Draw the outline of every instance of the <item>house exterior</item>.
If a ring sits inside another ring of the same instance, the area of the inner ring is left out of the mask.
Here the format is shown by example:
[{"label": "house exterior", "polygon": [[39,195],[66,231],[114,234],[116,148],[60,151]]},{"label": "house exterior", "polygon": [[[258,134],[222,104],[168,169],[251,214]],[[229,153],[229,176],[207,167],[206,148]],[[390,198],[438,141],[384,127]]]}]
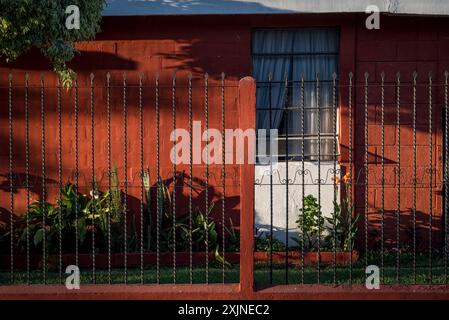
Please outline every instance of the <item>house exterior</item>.
[{"label": "house exterior", "polygon": [[[365,134],[364,111],[364,94],[365,72],[369,73],[368,82],[374,88],[369,90],[368,107],[368,164],[372,175],[368,180],[372,185],[368,191],[368,211],[372,216],[374,228],[380,228],[379,218],[376,214],[382,206],[380,185],[381,175],[381,145],[380,92],[381,72],[385,73],[386,85],[384,146],[385,158],[389,159],[386,170],[384,198],[385,211],[397,211],[397,178],[395,172],[397,141],[396,99],[394,85],[399,71],[401,84],[413,83],[413,71],[418,73],[417,81],[425,85],[431,72],[434,83],[444,83],[444,72],[447,68],[447,6],[442,2],[435,1],[424,4],[413,1],[280,1],[225,1],[220,3],[198,4],[184,3],[178,5],[138,2],[121,7],[120,2],[113,2],[105,12],[103,31],[95,45],[107,45],[113,42],[117,53],[124,52],[121,56],[140,61],[138,69],[147,72],[160,72],[171,69],[180,72],[207,72],[217,80],[224,71],[229,82],[236,81],[246,75],[253,75],[259,83],[268,80],[268,73],[272,72],[277,81],[283,80],[284,72],[294,72],[289,81],[300,80],[300,66],[282,67],[281,58],[271,66],[283,71],[262,70],[263,59],[273,59],[265,42],[282,37],[288,42],[290,35],[282,34],[282,30],[296,35],[297,39],[290,41],[302,52],[297,54],[313,54],[314,49],[305,45],[301,48],[300,42],[315,37],[318,50],[323,31],[329,42],[327,49],[335,53],[324,75],[329,81],[333,70],[337,73],[340,87],[338,116],[339,156],[338,166],[346,172],[349,160],[348,148],[351,138],[354,149],[354,175],[358,175],[358,183],[363,184]],[[412,141],[411,119],[412,87],[406,85],[401,94],[401,126],[403,130],[401,166],[404,183],[410,184],[402,191],[401,211],[404,216],[403,236],[407,237],[407,224],[411,223],[413,158],[411,145]],[[289,212],[288,225],[296,233],[297,208],[301,206],[300,198],[301,190],[293,185],[290,189],[289,203],[285,204],[285,186],[276,186],[274,192],[274,202],[278,203],[274,212],[275,230],[280,232],[279,238],[283,239],[285,231],[285,212]],[[427,176],[428,164],[428,95],[418,89],[417,112],[418,176]],[[442,147],[442,115],[443,91],[437,91],[433,95],[434,110],[432,142],[434,153],[432,163],[435,170],[434,184],[440,177],[444,158],[435,151]],[[443,228],[442,211],[442,183],[432,191],[434,195],[430,201],[426,184],[421,185],[418,192],[421,196],[416,199],[418,211],[424,214],[420,220],[426,221],[431,200],[435,216],[433,220],[436,229]],[[269,230],[269,186],[255,186],[256,225],[263,229]],[[349,137],[348,93],[343,88],[348,85],[350,72],[354,73],[353,82],[356,86],[353,98],[353,136]],[[380,29],[367,30],[366,21],[371,13],[365,13],[369,5],[378,6],[380,13]],[[333,185],[327,181],[323,185],[323,212],[332,212]],[[358,208],[364,215],[365,205],[365,191],[360,189],[355,195]],[[256,179],[266,178],[267,166],[256,166]],[[280,54],[288,54],[293,49],[273,41]],[[301,163],[291,160],[290,179],[296,174]],[[285,163],[279,163],[280,181],[286,178]],[[332,167],[332,162],[321,164],[323,177]],[[395,228],[393,222],[388,237],[395,238]],[[435,232],[434,240],[440,242],[442,233]],[[323,52],[316,52],[315,60],[319,62]],[[316,177],[318,169],[311,167],[310,172]],[[306,193],[317,194],[313,185]],[[309,34],[301,34],[301,30],[312,28]],[[293,53],[293,59],[301,59]],[[310,73],[321,71],[308,69]],[[127,30],[133,30],[131,37]],[[123,41],[117,43],[115,37]],[[128,18],[133,12],[136,16]]]},{"label": "house exterior", "polygon": [[[189,99],[192,103],[193,120],[201,121],[201,128],[239,128],[239,121],[246,112],[239,103],[239,82],[248,75],[256,80],[256,117],[253,129],[278,129],[279,161],[273,174],[268,164],[254,164],[254,222],[256,227],[293,247],[299,244],[290,239],[302,231],[297,221],[304,206],[304,196],[312,195],[319,200],[323,216],[332,218],[337,203],[346,195],[355,206],[354,215],[358,215],[358,235],[353,250],[411,248],[445,251],[447,207],[444,184],[446,173],[446,134],[447,74],[449,67],[449,4],[444,1],[329,1],[267,1],[130,1],[110,0],[105,9],[100,31],[95,40],[76,44],[81,54],[69,64],[76,71],[79,90],[79,158],[75,160],[73,91],[62,93],[62,165],[67,169],[63,180],[74,180],[75,161],[79,161],[79,174],[85,183],[79,187],[87,194],[91,188],[91,170],[94,163],[97,179],[107,185],[108,145],[120,179],[129,181],[128,198],[129,219],[139,219],[140,191],[139,97],[143,97],[144,119],[144,166],[150,170],[150,181],[153,188],[157,182],[157,174],[151,174],[157,167],[163,179],[169,179],[173,171],[189,173],[189,165],[181,164],[174,169],[170,157],[173,108],[177,127],[189,128]],[[47,198],[57,197],[58,163],[58,121],[55,77],[44,58],[32,50],[12,64],[1,63],[1,104],[8,105],[8,74],[12,73],[14,86],[13,99],[18,102],[14,131],[14,171],[24,172],[26,163],[23,103],[24,74],[29,73],[30,132],[29,141],[31,158],[28,168],[38,182],[30,197],[41,196],[42,136],[46,141],[45,155],[46,159]],[[202,207],[204,199],[218,203],[210,215],[219,221],[223,210],[238,228],[240,223],[242,203],[247,200],[241,193],[240,164],[226,164],[224,183],[221,164],[193,166],[193,175],[204,180],[206,168],[210,177],[195,198]],[[47,113],[45,131],[41,134],[40,73],[45,76]],[[13,207],[17,214],[26,210],[26,188],[18,188]],[[5,222],[9,211],[10,191],[6,182],[4,192],[0,192]],[[367,6],[379,8],[379,29],[367,29],[367,20],[377,11]],[[1,133],[4,138],[9,136],[8,109],[3,107]],[[344,189],[333,181],[349,173],[351,189]],[[4,147],[0,160],[6,176],[10,153]],[[188,191],[178,192],[178,206],[188,206]],[[106,100],[111,98],[111,125],[107,126]],[[123,105],[127,105],[127,129],[123,129]],[[95,126],[91,125],[91,100],[95,105]],[[109,71],[112,90],[108,93],[105,82]],[[193,95],[189,98],[189,74],[193,80]],[[159,125],[155,119],[156,98],[160,112]],[[140,74],[144,85],[143,96],[139,96]],[[95,90],[91,91],[91,71],[95,76]],[[209,92],[203,93],[206,73]],[[205,104],[218,107],[206,113]],[[124,81],[130,86],[124,95],[122,85]],[[220,202],[226,185],[226,203]],[[164,85],[155,93],[156,81]],[[173,94],[174,73],[177,89]],[[160,148],[156,158],[156,142]]]}]

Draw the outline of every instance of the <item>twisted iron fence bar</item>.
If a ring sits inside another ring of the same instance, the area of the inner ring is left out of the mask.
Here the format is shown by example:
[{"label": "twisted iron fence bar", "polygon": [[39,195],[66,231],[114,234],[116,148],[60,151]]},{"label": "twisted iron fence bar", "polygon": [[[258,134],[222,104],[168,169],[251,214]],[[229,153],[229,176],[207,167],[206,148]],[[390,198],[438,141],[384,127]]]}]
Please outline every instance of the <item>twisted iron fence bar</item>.
[{"label": "twisted iron fence bar", "polygon": [[[351,199],[354,197],[353,192],[353,181],[354,177],[353,160],[353,102],[352,98],[353,92],[352,94],[353,84],[353,74],[351,71],[349,74],[348,98],[349,126],[349,153],[348,157],[349,162],[350,182],[348,186],[348,194]],[[352,286],[353,261],[352,256],[353,254],[349,254],[349,282]],[[352,217],[354,208],[352,203],[351,208],[349,216],[349,224],[352,225]],[[350,253],[351,253],[353,249],[353,241],[349,241],[349,247]]]},{"label": "twisted iron fence bar", "polygon": [[[274,223],[273,216],[273,165],[271,160],[270,162],[270,263],[270,284],[274,283],[273,282],[273,221]],[[272,76],[271,72],[268,76],[268,85],[269,93],[268,91],[269,103],[269,115],[270,129],[272,125],[272,95]],[[271,151],[271,145],[270,148]]]},{"label": "twisted iron fence bar", "polygon": [[60,80],[58,77],[57,82],[57,103],[58,125],[58,203],[58,211],[59,227],[58,231],[59,241],[58,245],[59,249],[59,283],[63,283],[62,272],[62,254],[63,250],[62,237],[62,180],[62,127],[61,102],[61,93]]},{"label": "twisted iron fence bar", "polygon": [[[316,77],[316,100],[317,116],[318,138],[318,208],[321,208],[321,121],[320,98],[320,82],[319,75],[317,72]],[[317,252],[318,250],[317,257],[317,283],[320,284],[321,271],[320,267],[321,253],[321,246],[320,239],[322,230],[321,229],[321,223],[318,223],[318,235],[319,239],[317,243]],[[318,210],[318,221],[322,220],[321,210]]]},{"label": "twisted iron fence bar", "polygon": [[[336,108],[337,100],[336,86],[337,76],[335,72],[333,73],[332,94],[332,120],[333,142],[333,154],[336,155],[337,153],[337,117]],[[341,185],[341,181],[337,183],[337,167],[336,163],[337,159],[335,155],[333,158],[333,178],[334,182],[333,199],[334,206],[333,207],[333,219],[334,227],[337,223],[336,213],[337,195],[337,189],[338,185]],[[336,277],[337,270],[336,252],[337,239],[336,228],[334,228],[333,231],[333,283],[335,284],[337,280]]]},{"label": "twisted iron fence bar", "polygon": [[416,248],[417,250],[416,241],[416,217],[417,195],[417,163],[416,140],[416,84],[417,74],[418,73],[414,72],[413,77],[413,125],[412,123],[413,131],[413,213],[412,211],[413,217],[413,281],[416,285]]},{"label": "twisted iron fence bar", "polygon": [[428,76],[429,86],[428,92],[429,104],[428,108],[429,114],[429,120],[428,118],[429,126],[429,160],[429,241],[429,280],[431,284],[433,276],[432,270],[432,233],[433,221],[432,217],[433,213],[433,182],[432,184],[433,179],[432,160],[433,162],[432,130],[432,120],[433,122],[432,115],[433,109],[432,92],[432,75],[430,72]]},{"label": "twisted iron fence bar", "polygon": [[95,285],[96,281],[96,274],[95,257],[96,259],[95,250],[95,222],[96,206],[96,202],[95,198],[97,193],[97,186],[95,180],[95,139],[94,141],[95,133],[95,123],[94,92],[94,81],[95,77],[92,72],[90,75],[90,125],[91,153],[91,170],[92,192],[92,207],[91,212],[92,216],[91,220],[92,226],[92,281]]},{"label": "twisted iron fence bar", "polygon": [[29,173],[29,99],[29,85],[28,87],[29,76],[27,72],[25,75],[25,150],[25,166],[26,184],[25,182],[26,190],[27,205],[26,218],[26,237],[27,271],[27,284],[30,284],[30,239],[29,233],[30,227],[29,217],[30,205],[30,196]]},{"label": "twisted iron fence bar", "polygon": [[[109,72],[106,74],[107,106],[106,104],[107,109],[107,158],[108,190],[109,194],[108,199],[108,203],[109,207],[112,207],[112,188],[111,157],[111,91],[110,80],[111,76]],[[107,237],[108,271],[108,282],[110,285],[112,281],[111,266],[111,220],[111,212],[109,209],[107,216],[107,222],[108,226],[107,231]]]},{"label": "twisted iron fence bar", "polygon": [[[225,168],[226,163],[225,160],[225,150],[226,146],[225,137],[225,73],[221,73],[221,132],[222,136],[221,151],[222,160],[221,169],[221,198],[222,210],[221,215],[222,231],[221,236],[222,234],[222,253],[223,261],[226,261],[225,251],[225,202],[226,190],[225,177],[226,173]],[[222,283],[225,284],[225,262],[222,265]]]},{"label": "twisted iron fence bar", "polygon": [[[301,74],[301,84],[300,82],[301,90],[301,132],[301,136],[302,140],[301,147],[301,171],[302,169],[301,175],[302,179],[301,183],[302,187],[302,199],[306,198],[305,197],[305,164],[304,160],[305,148],[304,142],[305,126],[304,127],[305,121],[304,122],[305,112],[305,97],[304,92],[305,94],[304,81],[304,74]],[[304,237],[301,237],[301,284],[304,284]],[[300,217],[301,225],[301,233],[304,233],[304,201],[302,201],[301,208],[301,213]],[[272,173],[270,182],[272,183]],[[270,123],[271,125],[271,120]]]},{"label": "twisted iron fence bar", "polygon": [[[209,98],[208,94],[209,87],[208,89],[209,76],[207,72],[204,76],[204,109],[205,123],[206,141],[209,142],[209,132],[208,134],[209,126]],[[206,144],[205,149],[206,159],[205,164],[206,168],[205,187],[205,210],[206,222],[209,223],[209,151],[208,144]],[[209,282],[209,233],[205,231],[205,256],[206,280],[206,284],[210,283]]]},{"label": "twisted iron fence bar", "polygon": [[[286,147],[285,170],[286,177],[285,184],[285,206],[286,204],[285,217],[286,221],[285,230],[286,230],[285,235],[285,284],[289,284],[289,260],[288,235],[289,225],[288,221],[289,217],[289,156],[288,158],[289,152],[289,136],[288,132],[289,120],[289,112],[285,112],[285,126],[287,127],[286,134],[285,149]],[[288,78],[287,73],[285,76],[284,90],[286,106],[290,105],[289,104]]]},{"label": "twisted iron fence bar", "polygon": [[156,160],[157,182],[157,190],[156,205],[157,209],[156,220],[156,251],[157,259],[156,263],[157,273],[157,284],[161,283],[160,282],[160,227],[161,205],[160,200],[161,192],[160,188],[161,184],[160,171],[160,121],[159,98],[159,74],[156,74],[155,79],[155,105],[156,127]]},{"label": "twisted iron fence bar", "polygon": [[448,232],[449,226],[448,216],[449,204],[449,161],[449,115],[448,92],[448,71],[445,71],[444,75],[445,79],[444,86],[444,105],[445,123],[444,127],[445,133],[445,153],[444,176],[444,189],[445,193],[444,210],[444,215],[443,215],[445,226],[444,233],[444,237],[445,245],[444,243],[445,255],[444,263],[445,267],[445,283],[447,284],[449,280],[448,273],[449,244]]},{"label": "twisted iron fence bar", "polygon": [[127,207],[128,185],[128,171],[127,158],[128,154],[127,149],[127,77],[126,73],[123,73],[123,148],[124,170],[124,184],[123,207],[123,216],[124,244],[124,283],[127,284],[128,278],[127,272],[128,270],[127,262],[128,244],[127,221]]},{"label": "twisted iron fence bar", "polygon": [[[173,274],[173,283],[176,284],[176,190],[177,186],[176,173],[176,139],[174,136],[173,143],[173,148],[172,171],[173,186],[172,199],[172,227],[173,237],[172,241],[173,251],[173,266],[172,270]],[[173,133],[175,133],[176,127],[176,73],[174,73],[172,77],[172,123]]]},{"label": "twisted iron fence bar", "polygon": [[[144,152],[143,145],[143,117],[142,94],[142,83],[143,75],[141,72],[139,75],[139,130],[140,152],[140,283],[143,284],[144,282],[143,252],[144,251],[143,244],[144,233],[143,226],[144,220],[143,216],[144,212],[143,206],[144,200],[144,172],[143,167],[144,155],[143,150]],[[147,202],[147,206],[149,205]]]},{"label": "twisted iron fence bar", "polygon": [[[75,142],[74,140],[75,147],[74,145],[75,160],[75,182],[74,189],[76,196],[79,191],[78,185],[79,187],[79,160],[78,151],[79,153],[78,146],[78,80],[75,74],[74,85],[74,136]],[[78,197],[75,197],[75,222],[76,220],[75,227],[75,265],[79,265],[79,230],[78,217],[79,219],[78,212],[79,208]]]},{"label": "twisted iron fence bar", "polygon": [[384,246],[385,240],[385,187],[385,86],[385,74],[383,71],[381,74],[381,174],[382,178],[381,183],[382,183],[381,190],[381,278],[383,284],[384,282],[385,270],[384,263],[385,250]]},{"label": "twisted iron fence bar", "polygon": [[[143,107],[143,103],[142,99],[143,91],[142,86],[143,78],[143,74],[139,73],[139,100],[138,104],[139,112],[139,130],[140,152],[140,283],[143,284],[144,282],[144,141],[144,132]],[[149,203],[147,203],[148,216],[150,214]],[[148,233],[148,238],[150,235]],[[147,191],[150,192],[150,190]]]},{"label": "twisted iron fence bar", "polygon": [[[364,197],[365,201],[364,216],[364,221],[365,243],[365,252],[368,252],[368,190],[369,192],[368,185],[368,136],[369,132],[368,127],[368,81],[369,75],[366,71],[363,77],[365,77],[364,100],[364,117],[365,145],[364,149],[365,155],[364,163],[365,167],[365,193]],[[368,265],[368,258],[365,254],[365,269]]]},{"label": "twisted iron fence bar", "polygon": [[400,213],[401,205],[401,150],[400,152],[401,144],[401,124],[400,115],[401,111],[400,107],[401,103],[400,89],[401,85],[400,78],[400,74],[398,71],[396,79],[397,81],[396,94],[397,102],[396,100],[397,124],[397,168],[397,200],[396,207],[397,205],[396,214],[396,243],[397,247],[396,266],[396,280],[399,284],[400,276],[400,260],[401,256],[400,249],[400,234],[401,212]]},{"label": "twisted iron fence bar", "polygon": [[192,160],[193,146],[192,142],[193,138],[192,127],[193,129],[192,104],[192,75],[193,74],[189,73],[188,78],[188,106],[189,128],[189,201],[188,205],[189,217],[189,283],[192,284],[193,282],[193,257],[192,253],[193,249],[192,234],[192,225],[193,213],[192,209],[193,205],[193,162]]},{"label": "twisted iron fence bar", "polygon": [[46,245],[47,241],[46,228],[46,206],[45,202],[46,196],[46,165],[45,142],[45,113],[44,80],[44,76],[42,73],[40,76],[40,92],[41,114],[41,147],[42,181],[42,192],[41,196],[42,216],[42,228],[43,232],[42,243],[42,269],[43,283],[46,284],[47,282],[47,258]]},{"label": "twisted iron fence bar", "polygon": [[8,108],[9,112],[8,116],[9,120],[9,178],[10,212],[10,274],[10,283],[13,284],[14,282],[14,182],[13,169],[14,171],[13,162],[13,109],[12,92],[13,78],[12,74],[9,74],[8,79]]}]

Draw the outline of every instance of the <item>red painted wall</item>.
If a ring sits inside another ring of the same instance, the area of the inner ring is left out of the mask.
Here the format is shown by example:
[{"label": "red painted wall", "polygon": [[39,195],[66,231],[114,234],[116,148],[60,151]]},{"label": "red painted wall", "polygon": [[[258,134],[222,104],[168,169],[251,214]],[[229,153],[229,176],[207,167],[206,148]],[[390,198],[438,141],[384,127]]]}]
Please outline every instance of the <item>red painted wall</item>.
[{"label": "red painted wall", "polygon": [[[104,85],[106,72],[111,71],[114,86],[112,96],[112,159],[118,166],[123,182],[122,81],[122,73],[127,71],[129,84],[138,84],[138,72],[144,73],[145,134],[145,167],[155,168],[154,76],[158,72],[161,76],[161,83],[171,84],[171,75],[176,71],[178,84],[185,84],[188,72],[193,74],[195,83],[201,84],[204,72],[210,73],[210,105],[214,108],[210,115],[210,126],[220,127],[220,88],[214,87],[220,80],[221,71],[226,74],[226,127],[231,128],[238,126],[237,107],[237,85],[240,78],[251,74],[251,29],[261,27],[289,27],[334,26],[341,29],[340,52],[340,111],[341,163],[348,169],[349,124],[348,103],[348,73],[354,71],[353,109],[354,174],[364,181],[364,72],[369,72],[370,89],[368,102],[369,114],[368,150],[370,154],[368,206],[370,228],[379,229],[380,193],[379,179],[380,165],[380,88],[374,85],[380,83],[380,72],[386,72],[385,111],[385,154],[389,161],[386,167],[386,178],[393,181],[386,190],[385,210],[396,210],[396,189],[393,169],[397,147],[395,117],[395,93],[393,83],[396,72],[401,72],[401,84],[410,83],[414,69],[418,72],[420,84],[426,84],[428,71],[433,72],[434,83],[441,83],[444,69],[449,69],[449,19],[425,17],[381,17],[381,29],[370,31],[365,28],[364,15],[333,14],[319,15],[237,16],[121,17],[107,17],[103,19],[101,32],[95,41],[84,42],[77,45],[82,54],[70,64],[78,72],[80,89],[80,168],[90,182],[90,173],[89,80],[89,72],[95,72],[95,82]],[[55,80],[47,63],[37,52],[30,52],[11,65],[2,64],[0,70],[0,88],[1,120],[0,133],[5,144],[8,138],[6,74],[13,72],[15,85],[23,85],[24,72],[30,72],[30,84],[38,84],[40,71],[44,73],[47,85],[54,86]],[[442,89],[434,89],[433,106],[433,164],[437,171],[434,180],[432,209],[435,216],[433,222],[435,242],[441,243],[442,178],[441,173],[442,162],[441,107]],[[404,178],[410,184],[412,165],[411,148],[411,87],[405,85],[401,90],[401,162]],[[95,92],[95,169],[99,173],[107,167],[107,157],[105,105],[106,90],[100,86]],[[128,176],[138,180],[139,160],[137,100],[137,87],[128,89]],[[55,88],[46,90],[46,106],[47,174],[49,179],[57,178],[57,145],[55,140],[57,127]],[[429,162],[428,129],[428,100],[425,87],[421,85],[418,89],[418,126],[417,131],[418,173],[425,173]],[[73,128],[73,92],[63,92],[63,166],[72,170],[64,170],[64,182],[73,174],[74,149]],[[32,171],[39,180],[41,167],[39,89],[30,89],[31,156]],[[162,88],[161,93],[161,161],[165,178],[171,176],[171,165],[167,160],[170,143],[168,136],[171,129],[171,88]],[[15,110],[14,131],[18,133],[14,148],[16,171],[24,172],[24,135],[23,92],[18,89],[14,91]],[[430,191],[425,178],[419,186],[417,204],[422,242],[427,236]],[[227,191],[229,210],[235,218],[239,211],[238,166],[227,167],[230,182]],[[401,238],[405,241],[410,228],[411,188],[405,185],[401,190],[402,215]],[[187,89],[181,87],[177,92],[177,125],[187,127]],[[194,120],[204,120],[204,94],[202,88],[196,88],[193,96]],[[395,245],[395,212],[387,212],[385,241]],[[355,190],[358,214],[364,215],[364,187]],[[6,189],[0,195],[4,220],[8,217],[9,195]],[[24,188],[18,188],[15,209],[18,213],[24,210]],[[7,172],[8,148],[2,148],[0,152],[0,166]],[[132,186],[130,196],[138,197],[139,189]],[[38,189],[32,195],[35,200],[41,192],[37,182]],[[364,219],[360,220],[360,232],[364,234]],[[219,166],[210,170],[219,177]],[[204,171],[204,167],[195,167],[199,175]],[[139,206],[137,199],[131,202],[135,209]],[[180,171],[189,169],[180,165]],[[212,185],[220,185],[219,179]]]},{"label": "red painted wall", "polygon": [[[412,215],[413,199],[413,131],[412,126],[413,116],[413,72],[417,71],[416,112],[417,190],[416,207],[417,248],[422,249],[428,248],[430,222],[429,215],[432,209],[432,245],[437,249],[443,235],[442,204],[442,174],[443,160],[442,139],[443,91],[444,71],[449,68],[449,53],[447,49],[449,42],[449,19],[406,17],[382,17],[380,30],[371,31],[364,28],[363,18],[359,17],[356,27],[355,67],[356,73],[356,80],[359,85],[355,97],[357,104],[355,124],[356,131],[355,142],[357,159],[356,172],[361,172],[364,154],[364,120],[364,72],[369,72],[368,82],[375,85],[369,89],[368,100],[368,121],[369,183],[373,185],[368,190],[368,200],[370,216],[369,227],[379,230],[381,222],[380,211],[382,207],[381,170],[381,91],[379,87],[381,80],[381,73],[385,71],[385,163],[385,225],[391,226],[385,228],[385,239],[387,243],[396,246],[397,175],[396,171],[398,143],[396,73],[400,71],[400,146],[401,186],[400,194],[401,210],[400,237],[401,243],[412,243],[413,221]],[[432,135],[429,137],[429,72],[432,76]],[[357,194],[359,211],[364,212],[364,191]],[[433,167],[431,189],[429,169],[431,162]],[[429,147],[429,138],[432,142],[432,150]],[[378,240],[381,235],[376,231]],[[360,178],[364,182],[364,173]],[[428,158],[432,151],[432,159]]]}]

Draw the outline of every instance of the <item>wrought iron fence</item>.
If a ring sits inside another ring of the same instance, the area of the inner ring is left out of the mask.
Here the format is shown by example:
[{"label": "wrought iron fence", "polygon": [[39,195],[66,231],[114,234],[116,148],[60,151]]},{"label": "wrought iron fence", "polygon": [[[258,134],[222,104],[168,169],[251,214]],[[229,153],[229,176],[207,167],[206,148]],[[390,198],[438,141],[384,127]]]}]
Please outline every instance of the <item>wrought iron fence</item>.
[{"label": "wrought iron fence", "polygon": [[[364,283],[369,275],[376,275],[368,265],[378,269],[381,284],[448,284],[448,225],[447,221],[448,201],[448,108],[448,73],[419,75],[415,71],[410,77],[382,73],[376,74],[350,74],[339,78],[335,73],[332,80],[324,90],[318,74],[314,81],[307,81],[302,77],[293,81],[273,82],[270,76],[267,82],[258,83],[258,125],[268,119],[269,128],[284,130],[278,151],[280,162],[256,165],[255,176],[256,253],[255,278],[258,284],[311,284]],[[297,127],[288,125],[292,114],[296,118]],[[285,112],[277,122],[273,119],[279,116],[278,110]],[[313,128],[307,121],[316,123]]]},{"label": "wrought iron fence", "polygon": [[[449,201],[446,185],[448,170],[448,72],[441,75],[412,75],[410,79],[394,74],[334,76],[331,82],[297,80],[278,83],[270,80],[258,84],[257,98],[241,105],[239,99],[256,93],[250,90],[242,93],[235,80],[219,77],[180,75],[167,77],[106,74],[75,79],[71,89],[65,90],[56,79],[30,76],[9,78],[0,88],[3,104],[1,133],[9,147],[0,156],[2,167],[0,262],[1,284],[62,283],[66,265],[80,266],[84,283],[211,283],[240,282],[248,291],[254,279],[255,284],[365,283],[367,265],[378,266],[382,284],[439,284],[448,282],[448,227],[446,218]],[[210,163],[209,128],[216,128],[224,138],[226,128],[242,129],[240,120],[253,111],[258,113],[256,124],[248,117],[246,125],[257,129],[277,129],[278,162],[237,165],[227,163],[226,138],[218,143],[220,163]],[[173,130],[185,127],[188,137],[186,162],[171,161],[186,155],[169,152],[181,139],[170,139]],[[269,88],[269,105],[261,105],[259,98],[261,87]],[[200,121],[200,144],[195,143],[195,121]],[[194,163],[198,146],[202,163]],[[277,90],[278,101],[273,105],[272,90]],[[245,207],[249,203],[255,219]],[[254,246],[254,257],[246,251]],[[273,111],[279,118],[274,126]],[[260,124],[263,116],[268,126]]]},{"label": "wrought iron fence", "polygon": [[[191,74],[144,78],[144,74],[109,74],[77,76],[68,90],[53,75],[37,77],[33,74],[11,75],[1,88],[4,105],[2,116],[4,142],[10,145],[1,160],[2,166],[0,283],[4,284],[65,283],[65,267],[72,265],[79,266],[83,283],[219,283],[239,281],[238,260],[239,243],[238,236],[239,214],[235,208],[238,197],[238,167],[209,163],[207,145],[205,161],[197,164],[192,161],[192,148],[196,147],[193,135],[195,121],[201,121],[205,131],[211,126],[223,133],[227,124],[232,129],[236,124],[232,116],[237,110],[235,103],[238,84],[225,78],[224,74],[217,78],[201,75],[193,78]],[[188,161],[180,164],[170,160],[170,149],[180,142],[178,137],[171,139],[172,129],[185,128],[189,138],[187,154]],[[224,138],[219,149],[224,160]]]}]

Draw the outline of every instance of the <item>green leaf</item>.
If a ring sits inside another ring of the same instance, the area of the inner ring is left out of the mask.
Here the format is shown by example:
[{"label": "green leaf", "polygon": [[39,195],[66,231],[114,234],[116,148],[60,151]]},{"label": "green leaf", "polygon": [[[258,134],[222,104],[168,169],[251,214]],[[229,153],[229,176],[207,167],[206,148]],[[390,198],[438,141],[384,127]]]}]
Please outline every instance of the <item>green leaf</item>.
[{"label": "green leaf", "polygon": [[83,243],[85,239],[86,235],[86,225],[85,220],[84,218],[80,218],[78,221],[78,239],[80,243]]},{"label": "green leaf", "polygon": [[222,264],[223,265],[227,268],[232,268],[232,264],[225,260],[223,256],[222,256],[219,251],[219,247],[218,244],[215,248],[214,253],[215,260]]},{"label": "green leaf", "polygon": [[34,245],[37,246],[41,243],[43,242],[44,232],[45,232],[43,228],[41,228],[36,231],[36,232],[33,239]]}]

